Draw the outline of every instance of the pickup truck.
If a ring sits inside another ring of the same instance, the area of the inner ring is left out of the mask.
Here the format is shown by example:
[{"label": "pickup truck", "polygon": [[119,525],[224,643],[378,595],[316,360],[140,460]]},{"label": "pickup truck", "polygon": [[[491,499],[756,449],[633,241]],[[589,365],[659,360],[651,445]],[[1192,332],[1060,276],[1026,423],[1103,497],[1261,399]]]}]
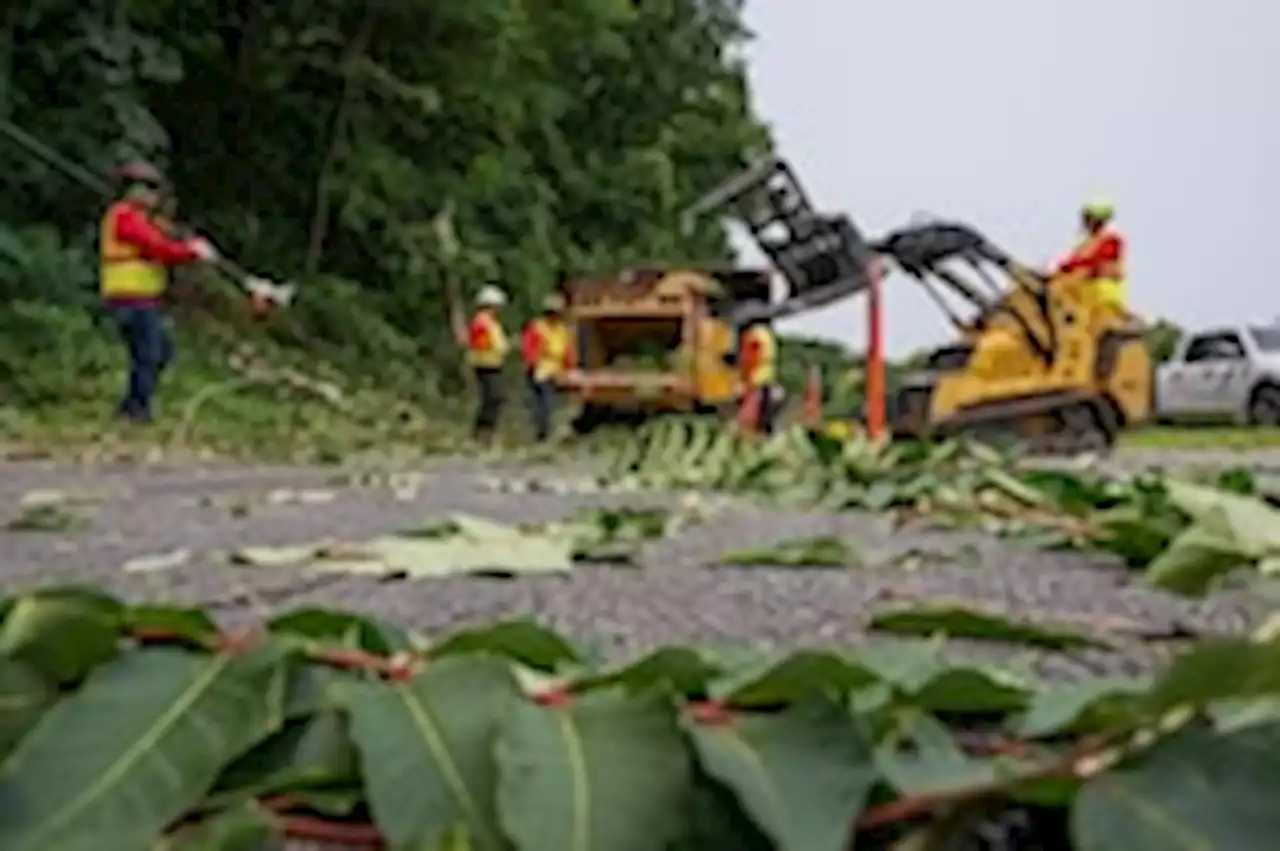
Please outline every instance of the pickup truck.
[{"label": "pickup truck", "polygon": [[1225,420],[1259,426],[1280,426],[1280,325],[1258,326],[1242,325],[1183,334],[1170,360],[1156,368],[1155,420],[1166,423],[1212,420]]}]

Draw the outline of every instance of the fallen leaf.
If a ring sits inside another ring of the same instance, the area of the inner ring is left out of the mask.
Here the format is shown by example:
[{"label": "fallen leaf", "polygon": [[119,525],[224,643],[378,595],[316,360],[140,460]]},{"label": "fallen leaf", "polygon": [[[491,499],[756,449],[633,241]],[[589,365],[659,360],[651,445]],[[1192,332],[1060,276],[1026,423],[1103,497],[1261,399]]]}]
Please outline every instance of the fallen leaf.
[{"label": "fallen leaf", "polygon": [[126,562],[122,567],[122,571],[126,573],[140,573],[155,572],[174,569],[188,563],[194,554],[190,549],[178,549],[170,552],[140,556]]}]

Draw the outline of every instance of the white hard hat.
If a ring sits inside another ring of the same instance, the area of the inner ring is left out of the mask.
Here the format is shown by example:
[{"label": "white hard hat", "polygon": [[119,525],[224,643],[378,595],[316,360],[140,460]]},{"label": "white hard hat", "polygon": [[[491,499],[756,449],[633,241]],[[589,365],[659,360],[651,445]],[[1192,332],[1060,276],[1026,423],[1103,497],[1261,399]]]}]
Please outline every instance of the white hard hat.
[{"label": "white hard hat", "polygon": [[498,287],[493,285],[487,285],[479,291],[476,300],[477,304],[484,307],[501,307],[506,305],[508,300],[506,293]]}]

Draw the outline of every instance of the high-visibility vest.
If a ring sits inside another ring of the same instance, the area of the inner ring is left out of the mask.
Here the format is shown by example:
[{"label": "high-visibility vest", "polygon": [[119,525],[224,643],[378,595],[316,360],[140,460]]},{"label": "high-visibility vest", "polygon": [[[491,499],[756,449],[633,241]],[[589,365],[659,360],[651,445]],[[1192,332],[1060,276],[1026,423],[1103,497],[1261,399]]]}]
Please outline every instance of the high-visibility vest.
[{"label": "high-visibility vest", "polygon": [[[1092,285],[1096,287],[1102,300],[1122,307],[1127,303],[1128,289],[1123,256],[1115,260],[1101,261],[1092,268],[1090,278]],[[1103,229],[1086,237],[1075,250],[1074,256],[1088,256],[1097,250],[1098,245],[1105,240],[1117,235],[1109,229]]]},{"label": "high-visibility vest", "polygon": [[772,384],[776,381],[776,362],[777,350],[774,336],[768,327],[762,324],[757,324],[746,329],[742,336],[742,353],[750,355],[741,359],[742,379],[747,386],[756,388]]},{"label": "high-visibility vest", "polygon": [[501,325],[491,311],[483,310],[476,314],[471,325],[472,332],[483,330],[483,341],[478,344],[474,339],[469,340],[468,353],[468,361],[472,366],[480,368],[501,368],[508,350],[508,343]]},{"label": "high-visibility vest", "polygon": [[535,362],[532,366],[534,381],[544,382],[564,372],[570,347],[569,330],[567,325],[562,321],[539,318],[531,321],[531,328],[539,341],[538,354]]},{"label": "high-visibility vest", "polygon": [[101,221],[99,246],[100,264],[100,293],[107,298],[157,298],[163,294],[168,282],[167,268],[162,264],[143,259],[138,247],[118,240],[116,234],[116,221],[121,212],[131,205],[126,201],[118,201],[109,208]]}]

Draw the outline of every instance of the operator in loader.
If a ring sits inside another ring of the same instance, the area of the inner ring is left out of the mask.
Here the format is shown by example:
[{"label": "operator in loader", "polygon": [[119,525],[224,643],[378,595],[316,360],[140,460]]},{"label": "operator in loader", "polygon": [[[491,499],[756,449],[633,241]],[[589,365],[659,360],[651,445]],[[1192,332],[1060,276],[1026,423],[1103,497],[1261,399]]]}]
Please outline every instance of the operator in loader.
[{"label": "operator in loader", "polygon": [[473,428],[473,439],[488,443],[494,437],[503,403],[502,370],[508,351],[509,345],[499,317],[500,310],[508,303],[507,294],[495,285],[485,285],[476,296],[477,311],[467,327],[466,344],[468,361],[475,377],[478,395],[478,403]]},{"label": "operator in loader", "polygon": [[1101,300],[1125,310],[1127,303],[1127,284],[1124,271],[1125,243],[1119,231],[1113,227],[1114,207],[1108,200],[1094,200],[1084,205],[1081,211],[1082,240],[1057,267],[1056,274],[1069,274],[1083,271],[1098,290]]},{"label": "operator in loader", "polygon": [[572,361],[571,344],[568,325],[565,320],[566,301],[563,295],[556,293],[544,298],[542,315],[530,320],[526,325],[522,335],[522,358],[524,363],[535,441],[545,442],[551,433],[557,390],[557,381]]},{"label": "operator in loader", "polygon": [[149,423],[153,417],[152,402],[161,374],[172,361],[174,352],[160,307],[168,282],[170,268],[198,261],[215,262],[219,254],[209,241],[201,237],[178,239],[170,237],[158,219],[170,196],[167,182],[159,170],[147,163],[131,163],[120,169],[121,195],[103,215],[100,230],[100,295],[129,354],[130,366],[127,388],[117,410],[120,417],[134,423]]},{"label": "operator in loader", "polygon": [[754,406],[755,414],[754,430],[768,434],[772,434],[778,413],[780,396],[777,380],[777,343],[769,321],[764,315],[764,305],[754,305],[746,310],[742,319],[744,326],[741,334],[738,360],[744,395],[744,405]]}]

